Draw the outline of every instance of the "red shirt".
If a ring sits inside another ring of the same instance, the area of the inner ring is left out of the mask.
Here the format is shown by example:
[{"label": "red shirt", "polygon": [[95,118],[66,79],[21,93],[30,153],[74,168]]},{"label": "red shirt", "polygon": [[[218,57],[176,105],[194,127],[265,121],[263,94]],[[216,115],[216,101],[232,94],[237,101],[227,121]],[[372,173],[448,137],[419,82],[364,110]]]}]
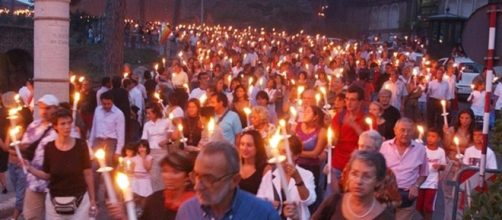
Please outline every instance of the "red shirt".
[{"label": "red shirt", "polygon": [[[358,142],[359,134],[347,123],[343,123],[344,119],[349,114],[345,111],[341,111],[335,115],[332,121],[332,127],[336,137],[338,137],[338,140],[332,152],[332,162],[331,160],[332,167],[341,170],[343,170],[345,166],[348,162],[351,156],[352,152],[358,148]],[[365,118],[363,113],[359,112],[356,116],[355,123],[359,125],[363,131],[368,130],[368,126],[364,120]]]}]

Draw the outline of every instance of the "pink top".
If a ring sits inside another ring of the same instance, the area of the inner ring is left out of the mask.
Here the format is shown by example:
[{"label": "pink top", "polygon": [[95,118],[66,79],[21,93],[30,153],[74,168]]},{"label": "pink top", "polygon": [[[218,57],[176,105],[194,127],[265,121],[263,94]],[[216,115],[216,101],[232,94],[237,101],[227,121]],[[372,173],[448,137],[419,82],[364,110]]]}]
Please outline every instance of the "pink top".
[{"label": "pink top", "polygon": [[412,141],[410,145],[404,153],[403,155],[400,155],[397,150],[394,138],[383,143],[380,152],[385,158],[387,167],[391,169],[394,173],[396,177],[398,188],[403,189],[409,189],[415,184],[418,177],[421,176],[428,176],[428,162],[426,153],[425,149],[423,145],[414,141]]}]

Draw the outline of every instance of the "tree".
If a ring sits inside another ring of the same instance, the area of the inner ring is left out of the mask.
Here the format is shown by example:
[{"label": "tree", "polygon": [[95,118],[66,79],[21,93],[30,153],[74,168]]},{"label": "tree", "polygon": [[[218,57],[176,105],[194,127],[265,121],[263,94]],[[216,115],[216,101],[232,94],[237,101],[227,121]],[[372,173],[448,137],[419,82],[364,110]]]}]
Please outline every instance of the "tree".
[{"label": "tree", "polygon": [[107,76],[121,75],[120,74],[124,60],[124,24],[126,4],[125,0],[106,0],[105,13],[105,22],[104,45],[104,65],[103,63],[104,70],[104,74]]}]

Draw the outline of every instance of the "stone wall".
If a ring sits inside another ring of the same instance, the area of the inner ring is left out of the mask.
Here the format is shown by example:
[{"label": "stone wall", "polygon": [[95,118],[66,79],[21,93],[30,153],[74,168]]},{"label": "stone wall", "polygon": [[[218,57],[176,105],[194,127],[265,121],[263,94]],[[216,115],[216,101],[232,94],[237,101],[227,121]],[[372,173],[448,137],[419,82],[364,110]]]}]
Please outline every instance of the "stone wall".
[{"label": "stone wall", "polygon": [[25,50],[31,54],[33,54],[33,28],[31,27],[11,25],[0,25],[0,53],[5,53],[10,50],[15,49],[21,49]]}]

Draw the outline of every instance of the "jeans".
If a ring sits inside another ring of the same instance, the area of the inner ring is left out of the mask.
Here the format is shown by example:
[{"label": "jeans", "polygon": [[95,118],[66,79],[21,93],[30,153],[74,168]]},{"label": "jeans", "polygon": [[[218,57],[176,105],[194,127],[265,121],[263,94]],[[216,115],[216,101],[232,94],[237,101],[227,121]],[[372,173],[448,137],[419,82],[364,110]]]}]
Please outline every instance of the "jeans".
[{"label": "jeans", "polygon": [[15,208],[21,212],[23,209],[23,203],[25,195],[26,185],[26,174],[24,174],[22,167],[11,163],[9,163],[8,167],[9,177],[11,181],[15,191],[16,199],[15,204]]}]

